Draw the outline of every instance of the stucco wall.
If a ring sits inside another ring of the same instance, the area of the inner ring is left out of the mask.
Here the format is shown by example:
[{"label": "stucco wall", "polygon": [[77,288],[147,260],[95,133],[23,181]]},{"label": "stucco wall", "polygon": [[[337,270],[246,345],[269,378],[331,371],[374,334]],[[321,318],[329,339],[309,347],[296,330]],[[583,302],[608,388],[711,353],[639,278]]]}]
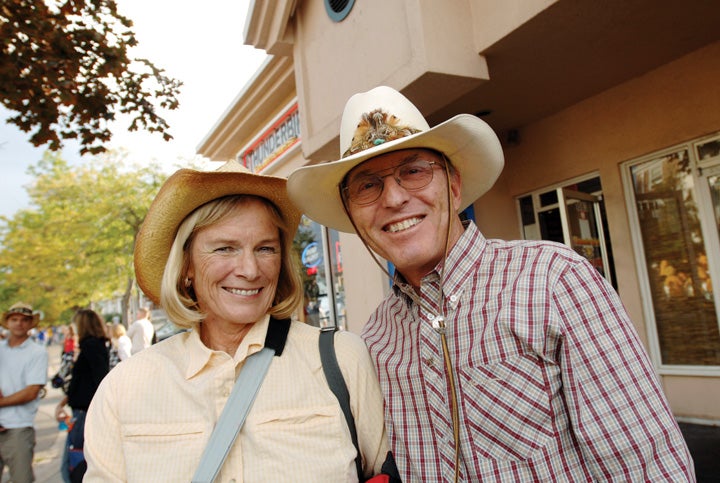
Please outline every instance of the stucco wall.
[{"label": "stucco wall", "polygon": [[337,151],[336,138],[344,104],[351,95],[377,85],[387,85],[403,89],[421,105],[422,112],[431,112],[461,96],[488,78],[486,61],[473,46],[471,20],[466,2],[438,2],[434,0],[364,0],[354,4],[351,15],[342,22],[332,22],[325,13],[323,2],[299,2],[295,13],[296,37],[294,56],[297,92],[300,103],[304,157],[318,161],[335,158]]},{"label": "stucco wall", "polygon": [[[481,229],[488,237],[515,238],[521,237],[513,197],[596,170],[600,173],[617,273],[618,290],[643,342],[647,345],[647,331],[643,312],[619,163],[713,132],[720,131],[720,41],[577,104],[554,115],[520,129],[520,144],[505,147],[506,169],[493,190],[476,203],[475,208]],[[720,420],[720,405],[706,403],[720,400],[720,378],[706,377],[662,376],[665,390],[677,415]],[[699,397],[689,398],[695,392]]]},{"label": "stucco wall", "polygon": [[[389,289],[389,282],[387,278],[374,261],[358,237],[354,234],[340,233],[344,271],[346,311],[347,315],[346,322],[348,330],[360,334],[369,317],[382,300]],[[380,263],[385,263],[381,258]]]}]

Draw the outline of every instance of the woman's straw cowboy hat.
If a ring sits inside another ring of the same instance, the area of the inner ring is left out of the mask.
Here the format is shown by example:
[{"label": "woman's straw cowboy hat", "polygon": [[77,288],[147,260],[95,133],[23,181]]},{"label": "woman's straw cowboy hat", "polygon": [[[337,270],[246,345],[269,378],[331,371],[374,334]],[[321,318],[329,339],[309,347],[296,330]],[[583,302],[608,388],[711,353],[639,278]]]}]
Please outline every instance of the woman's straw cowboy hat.
[{"label": "woman's straw cowboy hat", "polygon": [[188,169],[181,169],[169,177],[159,191],[151,205],[139,232],[136,244],[134,257],[136,278],[141,289],[152,301],[159,302],[162,277],[177,230],[184,219],[197,208],[213,200],[230,195],[253,195],[267,199],[275,205],[285,221],[292,237],[299,224],[301,214],[286,195],[286,178],[266,176],[253,173],[232,159],[215,171],[199,171]]},{"label": "woman's straw cowboy hat", "polygon": [[340,185],[344,177],[352,168],[373,157],[397,150],[412,148],[426,148],[442,152],[461,175],[462,189],[460,210],[464,209],[491,188],[503,168],[504,158],[498,137],[486,123],[473,115],[461,114],[431,128],[417,108],[404,96],[390,87],[380,86],[367,92],[354,95],[348,101],[342,116],[340,132],[340,160],[300,168],[290,175],[287,186],[290,197],[302,211],[317,222],[340,231],[351,233],[355,231],[344,210],[340,193]]},{"label": "woman's straw cowboy hat", "polygon": [[32,306],[23,302],[18,302],[11,306],[7,311],[3,313],[2,325],[7,328],[7,320],[11,315],[15,314],[19,314],[33,319],[33,327],[37,326],[40,319],[40,313],[34,312]]}]

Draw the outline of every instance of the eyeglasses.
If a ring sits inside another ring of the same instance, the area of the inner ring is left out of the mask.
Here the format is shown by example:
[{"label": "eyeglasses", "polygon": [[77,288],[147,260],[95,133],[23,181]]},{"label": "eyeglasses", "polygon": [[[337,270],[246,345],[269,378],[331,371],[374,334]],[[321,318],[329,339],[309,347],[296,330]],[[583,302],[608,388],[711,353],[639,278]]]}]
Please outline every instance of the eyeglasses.
[{"label": "eyeglasses", "polygon": [[[433,166],[438,163],[420,159],[415,159],[374,173],[363,174],[356,177],[343,187],[347,199],[352,203],[358,205],[368,205],[378,200],[384,188],[384,179],[390,175],[402,188],[408,191],[413,191],[421,189],[429,185],[433,178]],[[387,174],[380,174],[388,171],[392,171]]]}]

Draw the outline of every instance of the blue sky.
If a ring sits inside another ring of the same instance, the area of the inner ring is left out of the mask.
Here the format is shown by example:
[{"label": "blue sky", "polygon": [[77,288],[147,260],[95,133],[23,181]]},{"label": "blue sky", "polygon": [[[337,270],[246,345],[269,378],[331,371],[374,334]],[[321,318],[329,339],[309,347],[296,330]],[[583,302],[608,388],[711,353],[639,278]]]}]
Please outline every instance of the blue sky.
[{"label": "blue sky", "polygon": [[[180,96],[180,108],[165,115],[175,139],[169,143],[163,141],[159,135],[127,131],[128,120],[120,119],[113,126],[113,139],[108,147],[126,149],[137,162],[158,160],[172,173],[179,165],[195,156],[195,148],[246,84],[266,57],[265,52],[243,44],[243,29],[250,0],[208,0],[204,2],[191,2],[171,0],[117,0],[119,11],[134,21],[134,30],[140,44],[132,56],[149,58],[157,66],[165,69],[168,75],[178,78],[185,83]],[[11,217],[17,210],[27,206],[28,198],[24,187],[32,179],[26,175],[27,168],[40,160],[46,147],[34,148],[27,139],[29,135],[4,122],[9,112],[0,106],[0,193],[0,215]],[[71,163],[89,162],[79,156],[77,146],[67,143],[62,156]]]}]

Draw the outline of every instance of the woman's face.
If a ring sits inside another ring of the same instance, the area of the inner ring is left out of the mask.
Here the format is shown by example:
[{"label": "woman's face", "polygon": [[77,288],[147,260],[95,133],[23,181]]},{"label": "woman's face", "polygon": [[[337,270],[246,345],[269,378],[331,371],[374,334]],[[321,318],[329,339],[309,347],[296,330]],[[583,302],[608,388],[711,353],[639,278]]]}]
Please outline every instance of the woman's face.
[{"label": "woman's face", "polygon": [[252,199],[235,208],[218,222],[197,232],[191,245],[189,270],[187,275],[191,280],[200,309],[206,314],[204,324],[233,325],[254,323],[262,319],[273,303],[280,273],[282,258],[279,228],[273,223],[268,206],[260,200]]}]

